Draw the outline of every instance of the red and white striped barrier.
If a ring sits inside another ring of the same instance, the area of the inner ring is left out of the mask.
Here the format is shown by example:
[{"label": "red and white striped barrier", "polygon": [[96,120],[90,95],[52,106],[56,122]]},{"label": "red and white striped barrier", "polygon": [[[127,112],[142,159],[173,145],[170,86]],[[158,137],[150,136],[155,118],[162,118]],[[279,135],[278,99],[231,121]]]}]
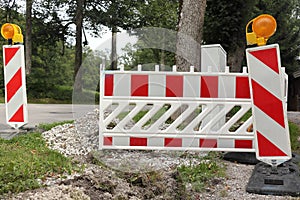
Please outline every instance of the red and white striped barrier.
[{"label": "red and white striped barrier", "polygon": [[27,97],[26,93],[25,70],[24,47],[23,45],[14,45],[12,46],[8,45],[4,45],[3,48],[4,69],[5,91],[6,115],[6,120],[9,125],[17,129],[24,125],[28,122]]},{"label": "red and white striped barrier", "polygon": [[275,44],[266,46],[247,49],[247,60],[249,69],[249,73],[252,98],[253,122],[256,141],[256,154],[258,159],[268,164],[276,166],[290,159],[291,159],[291,150],[288,124],[284,90],[282,90],[282,86],[284,83],[284,75],[281,69],[281,66],[279,50],[279,46]]},{"label": "red and white striped barrier", "polygon": [[[156,71],[142,71],[139,67],[138,71],[101,71],[100,86],[100,149],[158,149],[216,151],[255,152],[253,132],[248,132],[247,128],[251,125],[252,121],[251,117],[246,119],[246,121],[235,129],[231,129],[251,109],[251,104],[248,75],[245,70],[244,73],[214,72],[210,73],[194,72],[192,67],[190,72],[177,72],[175,68],[171,72],[161,71],[156,67]],[[183,109],[180,115],[165,127],[165,123],[179,109]],[[132,120],[141,113],[145,113],[139,120]],[[230,111],[234,116],[227,117]],[[226,121],[219,126],[220,120]],[[235,113],[231,111],[237,109]],[[211,113],[215,113],[212,117]]]}]

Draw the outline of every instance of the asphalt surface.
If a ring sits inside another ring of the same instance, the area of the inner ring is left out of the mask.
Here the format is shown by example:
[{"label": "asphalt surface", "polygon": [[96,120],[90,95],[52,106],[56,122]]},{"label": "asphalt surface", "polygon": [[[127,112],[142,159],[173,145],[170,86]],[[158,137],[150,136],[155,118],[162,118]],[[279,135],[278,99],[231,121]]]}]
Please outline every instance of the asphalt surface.
[{"label": "asphalt surface", "polygon": [[[29,129],[33,128],[42,123],[50,123],[77,119],[98,107],[98,105],[83,105],[61,104],[28,104],[28,124],[24,125],[24,129]],[[20,132],[14,129],[8,125],[6,123],[5,108],[5,104],[0,104],[0,137],[8,139],[18,134]]]}]

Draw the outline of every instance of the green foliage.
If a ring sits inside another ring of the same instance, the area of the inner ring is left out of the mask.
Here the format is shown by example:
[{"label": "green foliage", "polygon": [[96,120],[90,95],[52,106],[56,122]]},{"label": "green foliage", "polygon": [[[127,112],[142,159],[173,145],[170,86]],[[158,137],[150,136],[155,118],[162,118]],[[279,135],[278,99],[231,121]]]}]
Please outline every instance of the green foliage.
[{"label": "green foliage", "polygon": [[291,143],[291,147],[293,152],[300,153],[300,141],[299,143],[300,131],[299,126],[291,122],[289,122],[290,139]]},{"label": "green foliage", "polygon": [[67,158],[55,151],[48,149],[40,133],[29,133],[31,134],[22,135],[9,140],[0,139],[0,195],[9,192],[16,193],[31,189],[37,188],[42,186],[37,180],[38,179],[43,180],[48,177],[58,176],[64,173],[70,173],[74,170],[77,170],[75,166],[72,166],[72,162]]},{"label": "green foliage", "polygon": [[41,46],[37,47],[37,52],[33,56],[32,63],[32,67],[31,74],[27,78],[27,82],[28,94],[29,98],[52,98],[60,100],[65,99],[71,99],[72,92],[68,91],[73,83],[74,52],[72,48],[65,48],[65,54],[61,56],[59,49],[61,46],[60,42],[56,45],[50,46]]},{"label": "green foliage", "polygon": [[[175,31],[177,26],[178,20],[178,9],[179,5],[177,0],[166,1],[162,0],[148,0],[147,3],[142,3],[138,4],[136,8],[139,15],[139,23],[132,28],[142,28],[140,29],[136,29],[130,32],[132,34],[138,37],[138,42],[133,46],[129,44],[122,50],[127,53],[121,57],[121,61],[127,68],[131,68],[136,66],[139,64],[148,64],[152,65],[152,67],[156,64],[162,64],[162,70],[171,66],[175,63],[176,39],[176,34],[171,35],[166,29]],[[146,27],[155,27],[152,29],[143,29]],[[163,29],[155,29],[156,28],[165,28]],[[170,39],[170,35],[174,36]]]},{"label": "green foliage", "polygon": [[247,23],[251,18],[253,8],[256,1],[250,0],[243,1],[237,0],[228,1],[224,0],[207,0],[207,6],[205,16],[204,30],[203,34],[204,40],[206,44],[221,44],[224,49],[228,52],[234,52],[236,46],[246,42],[245,39],[245,27]]},{"label": "green foliage", "polygon": [[270,38],[269,43],[277,43],[280,45],[280,49],[282,66],[286,67],[286,70],[289,75],[299,68],[299,63],[297,63],[296,58],[299,54],[299,47],[300,39],[299,35],[300,31],[299,12],[298,12],[300,1],[280,0],[276,0],[271,2],[267,0],[260,0],[256,5],[256,10],[254,13],[255,16],[263,13],[267,13],[273,15],[277,22],[277,29],[275,35]]},{"label": "green foliage", "polygon": [[192,166],[192,165],[187,166],[185,165],[178,167],[179,177],[184,184],[190,183],[192,185],[192,189],[197,192],[202,192],[205,187],[205,186],[209,185],[210,181],[213,179],[225,176],[225,171],[224,167],[220,166],[216,161],[208,160],[203,160],[200,164]]},{"label": "green foliage", "polygon": [[115,31],[116,33],[118,28],[129,29],[133,27],[137,22],[138,24],[139,16],[135,9],[136,9],[137,5],[145,1],[131,0],[116,0],[110,1],[102,0],[98,1],[88,0],[86,3],[86,9],[85,16],[87,20],[87,24],[91,30],[94,30],[95,35],[99,35],[99,31],[102,25],[107,26],[111,30]]},{"label": "green foliage", "polygon": [[[245,46],[246,42],[245,37],[245,28],[247,23],[252,19],[259,15],[264,13],[273,15],[277,21],[277,30],[274,36],[272,36],[268,42],[269,44],[276,43],[280,44],[282,66],[287,67],[287,73],[290,74],[299,68],[299,65],[296,61],[296,57],[299,56],[299,44],[300,40],[299,33],[300,29],[299,18],[299,1],[281,0],[272,1],[264,0],[251,0],[243,1],[235,0],[231,1],[221,0],[207,0],[207,6],[205,18],[204,31],[203,35],[205,44],[213,44],[217,43],[222,45],[228,54],[228,58],[240,57],[244,55]],[[244,61],[241,65],[246,65],[245,58]],[[243,48],[236,48],[239,46]]]}]

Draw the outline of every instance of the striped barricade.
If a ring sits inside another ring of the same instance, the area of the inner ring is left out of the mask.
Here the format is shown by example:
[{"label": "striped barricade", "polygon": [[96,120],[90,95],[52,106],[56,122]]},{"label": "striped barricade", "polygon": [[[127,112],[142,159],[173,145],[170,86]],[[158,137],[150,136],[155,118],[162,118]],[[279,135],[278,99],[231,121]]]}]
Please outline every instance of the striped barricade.
[{"label": "striped barricade", "polygon": [[24,45],[4,45],[3,48],[4,69],[5,91],[6,116],[6,122],[11,126],[16,129],[24,125],[28,122],[27,97],[26,93],[25,72]]},{"label": "striped barricade", "polygon": [[256,147],[257,149],[256,154],[258,159],[268,164],[276,166],[290,159],[291,159],[291,150],[287,117],[286,98],[285,99],[286,92],[282,89],[283,85],[287,85],[283,71],[281,70],[281,66],[279,50],[279,46],[275,44],[266,46],[246,49],[249,70],[249,74],[251,81],[252,106],[254,121],[253,120],[256,142]]},{"label": "striped barricade", "polygon": [[[253,132],[247,130],[252,123],[251,114],[251,104],[248,75],[245,71],[242,73],[231,73],[227,72],[217,73],[209,73],[193,72],[193,67],[190,72],[176,72],[175,68],[170,72],[160,72],[157,67],[155,71],[142,71],[139,67],[138,71],[101,71],[100,86],[100,149],[157,149],[221,151],[254,152],[254,137]],[[215,113],[214,110],[219,110],[214,116],[210,116],[210,121],[202,125],[202,123],[210,113]],[[170,117],[180,110],[181,110],[179,115],[175,120]],[[219,127],[218,122],[226,117],[226,122]]]}]

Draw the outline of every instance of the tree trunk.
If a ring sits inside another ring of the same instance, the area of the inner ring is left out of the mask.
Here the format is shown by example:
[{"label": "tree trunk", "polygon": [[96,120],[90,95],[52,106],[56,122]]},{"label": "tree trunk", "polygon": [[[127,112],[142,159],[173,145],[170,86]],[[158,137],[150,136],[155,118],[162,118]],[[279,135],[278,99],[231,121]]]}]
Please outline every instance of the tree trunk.
[{"label": "tree trunk", "polygon": [[75,22],[76,26],[76,37],[75,54],[75,58],[74,77],[74,81],[75,79],[74,86],[74,91],[79,92],[83,91],[82,90],[83,85],[82,84],[82,73],[79,72],[80,67],[82,63],[82,33],[83,19],[84,1],[86,0],[76,0],[77,5],[76,10]]},{"label": "tree trunk", "polygon": [[25,66],[26,70],[26,74],[30,74],[32,62],[32,8],[33,0],[26,0],[26,21],[25,44],[25,54],[26,62]]},{"label": "tree trunk", "polygon": [[181,9],[178,28],[177,40],[176,49],[177,47],[176,54],[176,63],[179,71],[188,71],[190,66],[195,66],[196,70],[200,71],[201,59],[201,44],[204,20],[204,16],[206,7],[206,0],[181,0],[180,3],[180,11]]},{"label": "tree trunk", "polygon": [[230,71],[233,72],[239,72],[241,71],[242,63],[244,58],[245,52],[246,44],[245,42],[240,44],[235,48],[234,52],[228,54],[228,64],[230,67]]},{"label": "tree trunk", "polygon": [[118,28],[114,27],[112,29],[112,43],[111,58],[111,70],[116,70],[117,68],[117,29]]}]

